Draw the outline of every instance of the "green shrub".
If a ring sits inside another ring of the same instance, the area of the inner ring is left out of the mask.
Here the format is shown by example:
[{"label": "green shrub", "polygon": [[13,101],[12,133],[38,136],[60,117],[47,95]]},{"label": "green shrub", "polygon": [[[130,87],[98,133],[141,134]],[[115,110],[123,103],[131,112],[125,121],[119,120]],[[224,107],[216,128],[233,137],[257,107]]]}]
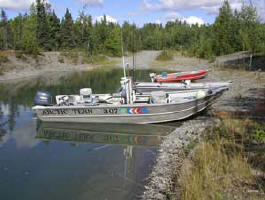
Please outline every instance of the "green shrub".
[{"label": "green shrub", "polygon": [[64,57],[70,59],[73,64],[77,64],[78,63],[79,53],[77,50],[72,50],[66,51],[67,50],[60,52],[60,57],[58,59],[59,62],[62,63],[64,62]]},{"label": "green shrub", "polygon": [[64,58],[61,56],[58,57],[58,62],[60,63],[64,63]]},{"label": "green shrub", "polygon": [[265,141],[265,128],[264,124],[260,124],[256,123],[253,128],[254,129],[253,131],[252,138],[258,142],[260,143],[264,143]]},{"label": "green shrub", "polygon": [[25,56],[23,51],[15,51],[15,57],[18,59],[27,60],[26,56]]},{"label": "green shrub", "polygon": [[82,61],[82,63],[93,64],[106,64],[104,63],[108,62],[108,58],[106,56],[102,55],[96,55],[88,56],[84,55]]},{"label": "green shrub", "polygon": [[0,65],[3,63],[7,63],[9,60],[7,56],[8,55],[6,55],[2,53],[0,53]]},{"label": "green shrub", "polygon": [[156,60],[161,61],[165,61],[172,60],[173,59],[173,55],[172,52],[171,52],[167,50],[163,50],[156,58]]},{"label": "green shrub", "polygon": [[0,66],[0,76],[4,74],[4,70],[3,67]]}]

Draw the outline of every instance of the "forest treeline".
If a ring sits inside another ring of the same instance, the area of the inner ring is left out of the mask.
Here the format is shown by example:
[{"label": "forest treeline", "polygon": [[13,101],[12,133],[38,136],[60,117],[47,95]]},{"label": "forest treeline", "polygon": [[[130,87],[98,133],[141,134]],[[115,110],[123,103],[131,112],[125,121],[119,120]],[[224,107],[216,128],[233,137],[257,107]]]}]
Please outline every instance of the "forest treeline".
[{"label": "forest treeline", "polygon": [[25,14],[20,14],[12,19],[8,19],[5,10],[1,9],[0,34],[0,49],[9,49],[20,50],[29,54],[37,54],[41,51],[56,51],[74,49],[84,50],[89,54],[104,54],[112,56],[121,56],[121,37],[123,40],[123,45],[126,51],[152,50],[173,49],[180,50],[189,54],[189,55],[204,58],[210,58],[239,51],[249,51],[253,53],[260,52],[265,52],[265,24],[260,21],[255,7],[251,3],[243,5],[240,10],[232,10],[228,1],[224,2],[214,23],[205,25],[190,25],[180,20],[172,21],[167,22],[165,25],[152,23],[148,23],[141,27],[125,22],[121,25],[117,23],[108,23],[105,16],[101,20],[94,23],[91,15],[84,14],[86,10],[81,11],[76,20],[73,19],[68,8],[63,18],[59,19],[54,10],[52,10],[51,5],[44,0],[38,0],[32,5],[29,12]]}]

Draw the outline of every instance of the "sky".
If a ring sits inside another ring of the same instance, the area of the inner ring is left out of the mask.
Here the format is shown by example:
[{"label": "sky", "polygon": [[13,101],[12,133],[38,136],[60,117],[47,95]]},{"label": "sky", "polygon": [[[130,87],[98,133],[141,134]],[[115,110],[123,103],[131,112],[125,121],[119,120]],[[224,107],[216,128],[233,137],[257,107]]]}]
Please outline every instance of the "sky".
[{"label": "sky", "polygon": [[[210,24],[214,22],[218,12],[219,8],[222,4],[224,0],[47,0],[60,18],[62,18],[67,7],[70,11],[74,19],[76,19],[81,10],[84,9],[85,13],[92,15],[94,20],[100,20],[103,15],[106,15],[108,21],[122,23],[126,21],[137,24],[139,27],[148,22],[157,23],[165,23],[168,21],[178,19],[185,21],[190,24],[198,23],[199,24]],[[23,13],[27,11],[31,3],[36,0],[0,0],[0,7],[5,9],[9,18],[12,18],[20,13]],[[257,7],[260,18],[265,22],[265,0],[251,0]],[[233,9],[240,9],[243,1],[249,2],[249,0],[229,0],[230,4]]]}]

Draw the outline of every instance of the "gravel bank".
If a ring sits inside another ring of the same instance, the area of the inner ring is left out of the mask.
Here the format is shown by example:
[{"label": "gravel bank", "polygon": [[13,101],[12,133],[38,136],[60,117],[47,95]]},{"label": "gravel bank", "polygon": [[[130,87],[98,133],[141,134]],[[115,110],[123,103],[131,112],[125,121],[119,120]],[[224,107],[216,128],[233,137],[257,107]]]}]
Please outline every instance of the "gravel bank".
[{"label": "gravel bank", "polygon": [[[172,192],[175,187],[176,182],[177,179],[185,158],[184,150],[188,147],[190,142],[196,139],[200,140],[201,137],[206,129],[214,125],[214,118],[203,120],[197,120],[195,119],[184,122],[182,126],[178,128],[165,139],[160,147],[160,151],[145,189],[146,189],[141,199],[180,199],[179,194],[173,194]],[[210,69],[209,75],[204,79],[198,80],[198,82],[217,81],[226,81],[230,80],[233,81],[231,88],[218,99],[216,103],[211,106],[211,113],[225,113],[237,111],[245,111],[246,107],[251,108],[256,106],[250,104],[245,100],[252,99],[254,95],[249,91],[254,88],[265,88],[265,72],[251,72],[243,70],[237,70],[218,68],[211,64],[204,61],[200,61],[206,68]],[[181,66],[177,64],[172,63],[169,65],[162,66],[166,69],[170,70],[183,71],[194,70],[198,69],[201,65],[200,63],[193,67],[187,63]],[[262,99],[265,97],[263,96],[256,97],[254,98]],[[223,60],[227,60],[224,57]]]},{"label": "gravel bank", "polygon": [[44,76],[48,74],[57,73],[63,73],[79,71],[85,71],[94,69],[100,67],[100,65],[82,64],[81,60],[81,56],[76,64],[73,63],[72,59],[64,57],[64,61],[59,63],[60,52],[42,52],[42,55],[38,56],[38,59],[34,59],[33,57],[24,55],[24,58],[17,58],[14,52],[10,52],[8,55],[8,62],[3,64],[4,73],[0,75],[0,82],[11,81],[16,81],[16,79],[28,79],[34,77],[40,76]]},{"label": "gravel bank", "polygon": [[201,135],[203,135],[205,129],[214,124],[214,122],[210,120],[190,120],[185,122],[184,122],[182,126],[178,128],[172,133],[168,135],[161,145],[160,152],[157,158],[156,163],[153,169],[147,184],[145,188],[146,190],[143,195],[141,199],[147,199],[164,200],[168,199],[177,198],[179,194],[172,194],[172,191],[174,191],[176,177],[175,176],[179,174],[185,158],[185,149],[188,148],[190,141],[194,141],[200,139]]}]

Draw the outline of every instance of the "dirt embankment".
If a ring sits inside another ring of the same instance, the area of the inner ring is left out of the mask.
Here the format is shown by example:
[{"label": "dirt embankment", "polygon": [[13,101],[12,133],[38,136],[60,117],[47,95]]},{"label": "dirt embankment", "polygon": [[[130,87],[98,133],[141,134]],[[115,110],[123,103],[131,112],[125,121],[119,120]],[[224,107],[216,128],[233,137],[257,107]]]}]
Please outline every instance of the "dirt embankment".
[{"label": "dirt embankment", "polygon": [[[122,67],[122,58],[117,58],[107,57],[108,61],[96,63],[97,64],[87,64],[81,54],[75,53],[75,57],[74,57],[63,52],[42,52],[40,56],[35,57],[23,54],[19,54],[12,51],[0,52],[7,58],[4,62],[0,63],[0,81],[28,78],[34,76],[44,75],[48,73],[58,72],[62,72],[83,71],[94,69],[100,67]],[[155,60],[158,55],[159,55],[160,51],[140,51],[135,56],[135,65],[137,69],[160,69],[181,71],[186,70],[186,71],[199,69],[206,68],[210,68],[210,64],[205,60],[194,58],[188,58],[176,53],[173,60],[165,62],[160,62]],[[128,63],[131,68],[133,65],[133,55],[125,56],[125,63]]]},{"label": "dirt embankment", "polygon": [[63,55],[59,52],[43,52],[38,56],[36,57],[23,54],[18,54],[12,51],[2,53],[7,59],[5,62],[1,63],[0,81],[19,79],[27,78],[35,76],[44,75],[45,73],[60,72],[79,71],[95,69],[99,65],[86,64],[82,62],[82,57],[78,56],[74,59],[67,56]]}]

